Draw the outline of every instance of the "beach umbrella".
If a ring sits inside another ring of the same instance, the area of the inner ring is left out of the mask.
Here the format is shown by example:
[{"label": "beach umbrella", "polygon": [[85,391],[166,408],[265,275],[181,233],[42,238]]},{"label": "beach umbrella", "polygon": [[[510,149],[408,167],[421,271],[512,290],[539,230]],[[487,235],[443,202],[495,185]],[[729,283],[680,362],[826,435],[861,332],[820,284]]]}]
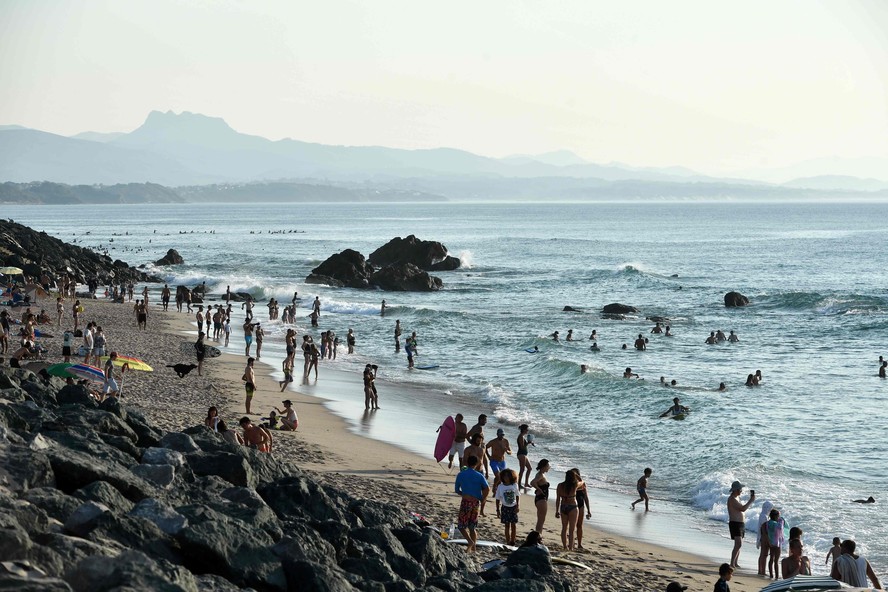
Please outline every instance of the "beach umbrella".
[{"label": "beach umbrella", "polygon": [[780,580],[762,588],[760,592],[811,591],[841,589],[848,589],[848,586],[838,581],[826,576],[797,575],[791,578]]},{"label": "beach umbrella", "polygon": [[58,363],[50,366],[46,369],[48,374],[58,377],[63,378],[75,378],[75,375],[68,372],[66,370],[75,364],[69,363]]},{"label": "beach umbrella", "polygon": [[23,274],[23,270],[21,268],[9,266],[0,267],[0,274],[7,275],[19,275]]},{"label": "beach umbrella", "polygon": [[[127,365],[129,369],[149,372],[154,371],[152,367],[142,360],[137,358],[118,354],[117,358],[112,362],[117,366],[122,366]],[[100,359],[105,363],[109,358],[109,356],[102,356]]]},{"label": "beach umbrella", "polygon": [[105,382],[105,375],[103,369],[90,365],[81,363],[79,364],[74,364],[66,369],[67,372],[81,378],[93,381],[94,382]]}]

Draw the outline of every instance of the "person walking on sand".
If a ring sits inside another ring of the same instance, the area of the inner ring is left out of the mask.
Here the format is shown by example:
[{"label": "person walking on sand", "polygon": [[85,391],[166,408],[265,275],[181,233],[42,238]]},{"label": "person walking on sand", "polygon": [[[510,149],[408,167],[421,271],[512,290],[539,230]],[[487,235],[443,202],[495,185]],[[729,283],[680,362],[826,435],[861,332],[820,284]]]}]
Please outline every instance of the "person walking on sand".
[{"label": "person walking on sand", "polygon": [[464,417],[461,413],[457,413],[455,417],[454,439],[449,452],[448,461],[448,469],[452,468],[455,456],[458,464],[461,464],[464,454],[468,428],[464,421]]},{"label": "person walking on sand", "polygon": [[315,378],[317,381],[318,375],[318,364],[320,356],[320,352],[316,344],[312,343],[310,345],[310,360],[308,369],[305,375],[308,376],[313,368],[314,370]]},{"label": "person walking on sand", "polygon": [[163,311],[168,311],[168,307],[170,300],[171,292],[168,284],[164,284],[161,293],[161,299]]},{"label": "person walking on sand", "polygon": [[254,332],[255,336],[256,346],[256,359],[261,358],[261,353],[262,345],[264,337],[264,331],[262,328],[260,323],[256,323]]},{"label": "person walking on sand", "polygon": [[638,480],[636,485],[639,498],[631,504],[631,509],[634,510],[636,505],[644,500],[645,506],[645,511],[649,512],[649,498],[647,493],[648,481],[652,474],[652,468],[645,468],[642,475]]},{"label": "person walking on sand", "polygon": [[245,355],[250,358],[250,350],[252,345],[253,339],[254,325],[248,318],[242,326],[244,332],[245,350]]},{"label": "person walking on sand", "polygon": [[518,484],[520,487],[523,479],[525,484],[524,488],[529,490],[532,467],[528,457],[528,446],[536,446],[528,434],[529,427],[527,423],[519,426],[519,434],[516,441],[517,447],[516,457],[519,464]]},{"label": "person walking on sand", "polygon": [[245,401],[245,407],[247,416],[251,414],[251,403],[256,389],[255,380],[254,365],[255,359],[249,356],[242,379],[244,382],[246,396]]},{"label": "person walking on sand", "polygon": [[744,513],[755,499],[755,492],[751,490],[749,499],[745,504],[740,502],[739,498],[744,487],[739,481],[734,481],[731,485],[731,491],[727,502],[729,522],[729,534],[734,543],[731,558],[730,565],[735,568],[739,568],[739,556],[742,545],[742,541],[745,535],[745,517]]},{"label": "person walking on sand", "polygon": [[457,527],[468,543],[467,552],[473,554],[476,550],[477,535],[476,531],[479,514],[483,515],[483,508],[490,491],[489,485],[483,475],[472,467],[477,465],[478,459],[470,456],[467,460],[467,466],[461,469],[455,480],[454,487],[455,493],[462,497],[458,515]]},{"label": "person walking on sand", "polygon": [[198,369],[198,375],[202,377],[202,365],[205,358],[206,352],[206,347],[204,341],[205,333],[200,332],[197,340],[194,345],[194,347],[198,364],[197,371]]},{"label": "person walking on sand", "polygon": [[536,474],[530,484],[534,489],[534,502],[537,512],[537,520],[535,530],[537,533],[542,534],[544,524],[548,509],[549,488],[550,486],[546,478],[546,473],[550,470],[550,465],[548,459],[541,459],[538,464],[536,470]]}]

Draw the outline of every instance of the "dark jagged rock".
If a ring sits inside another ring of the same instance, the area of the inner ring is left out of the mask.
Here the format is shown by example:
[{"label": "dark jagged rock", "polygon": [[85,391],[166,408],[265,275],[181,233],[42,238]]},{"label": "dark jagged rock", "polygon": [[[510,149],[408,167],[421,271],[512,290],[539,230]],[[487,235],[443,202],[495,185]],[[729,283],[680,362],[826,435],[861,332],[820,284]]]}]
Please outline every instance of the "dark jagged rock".
[{"label": "dark jagged rock", "polygon": [[165,256],[161,258],[154,262],[154,265],[161,266],[175,265],[184,264],[184,260],[181,256],[176,250],[171,248],[167,252]]},{"label": "dark jagged rock", "polygon": [[310,275],[305,280],[309,283],[322,283],[339,287],[366,288],[370,287],[370,279],[374,271],[372,266],[367,262],[362,254],[352,249],[346,249],[339,253],[332,255],[317,267],[313,269]]},{"label": "dark jagged rock", "polygon": [[561,311],[566,312],[583,312],[579,309],[571,306],[564,306],[563,310]]},{"label": "dark jagged rock", "polygon": [[430,271],[448,271],[456,269],[460,266],[460,260],[455,257],[449,256],[446,248],[441,242],[420,240],[413,235],[409,235],[405,238],[397,237],[371,253],[368,258],[369,262],[373,265],[380,268],[392,265],[412,264],[423,270]]},{"label": "dark jagged rock", "polygon": [[436,534],[419,528],[402,508],[382,502],[361,500],[271,456],[243,446],[233,446],[202,425],[187,429],[187,433],[165,433],[155,428],[137,411],[112,402],[97,406],[70,402],[60,406],[52,389],[61,390],[61,384],[32,382],[32,373],[0,368],[0,426],[0,556],[8,561],[0,568],[0,589],[12,585],[21,590],[201,590],[224,592],[249,588],[265,592],[292,590],[407,592],[414,590],[462,591],[476,589],[568,592],[553,576],[542,576],[527,561],[487,572],[488,583],[476,575],[463,552],[444,543]]},{"label": "dark jagged rock", "polygon": [[39,279],[44,273],[51,278],[60,278],[66,273],[81,283],[86,283],[89,279],[97,278],[100,283],[161,281],[157,278],[146,274],[120,261],[114,261],[108,256],[89,249],[66,243],[43,232],[38,232],[28,227],[6,220],[0,220],[0,266],[12,266],[22,268],[25,274]]},{"label": "dark jagged rock", "polygon": [[549,553],[540,548],[530,547],[522,547],[511,553],[507,558],[505,565],[510,566],[522,565],[531,567],[535,573],[542,576],[551,574],[553,570],[551,559]]},{"label": "dark jagged rock", "polygon": [[749,305],[749,299],[744,295],[740,293],[735,291],[731,291],[724,295],[724,303],[726,307],[741,307]]},{"label": "dark jagged rock", "polygon": [[441,279],[429,274],[413,264],[402,264],[387,266],[374,273],[371,279],[373,284],[385,290],[396,291],[436,291],[441,289],[443,283]]},{"label": "dark jagged rock", "polygon": [[618,303],[612,303],[604,306],[601,312],[606,314],[623,315],[638,312],[638,309],[632,306],[627,305]]},{"label": "dark jagged rock", "polygon": [[56,397],[59,404],[78,404],[93,407],[98,407],[95,399],[91,397],[89,391],[82,385],[73,384],[64,386],[59,392]]}]

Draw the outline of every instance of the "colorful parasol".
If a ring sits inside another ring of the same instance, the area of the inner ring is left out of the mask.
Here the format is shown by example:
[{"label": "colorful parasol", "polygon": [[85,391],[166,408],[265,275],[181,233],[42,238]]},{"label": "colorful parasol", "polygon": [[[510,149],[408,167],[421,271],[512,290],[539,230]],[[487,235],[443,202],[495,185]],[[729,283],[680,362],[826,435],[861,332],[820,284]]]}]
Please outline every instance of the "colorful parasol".
[{"label": "colorful parasol", "polygon": [[[129,369],[150,372],[154,369],[144,361],[137,358],[118,354],[117,358],[114,361],[114,365],[119,366],[127,365]],[[106,362],[109,358],[108,356],[101,357],[102,362]]]},{"label": "colorful parasol", "polygon": [[96,382],[105,382],[105,375],[103,369],[90,365],[81,363],[69,366],[66,370],[70,374],[72,374],[78,377]]}]

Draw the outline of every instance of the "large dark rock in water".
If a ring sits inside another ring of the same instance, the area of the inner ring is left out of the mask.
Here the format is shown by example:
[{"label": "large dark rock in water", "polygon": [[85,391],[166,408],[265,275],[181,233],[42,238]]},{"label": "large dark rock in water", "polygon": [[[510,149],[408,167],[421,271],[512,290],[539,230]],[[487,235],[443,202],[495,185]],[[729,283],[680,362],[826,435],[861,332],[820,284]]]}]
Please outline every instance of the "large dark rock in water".
[{"label": "large dark rock in water", "polygon": [[339,253],[332,255],[320,265],[312,270],[311,274],[306,278],[306,283],[321,283],[339,287],[366,288],[370,287],[370,279],[373,273],[373,267],[367,262],[362,254],[352,249],[347,249]]},{"label": "large dark rock in water", "polygon": [[725,294],[724,299],[724,303],[726,307],[740,307],[745,306],[749,304],[749,299],[741,293],[734,291],[732,291]]},{"label": "large dark rock in water", "polygon": [[158,260],[153,263],[159,266],[174,265],[183,264],[184,260],[178,252],[174,249],[169,249],[165,256]]},{"label": "large dark rock in water", "polygon": [[385,290],[398,291],[439,291],[443,285],[441,279],[430,275],[415,265],[407,263],[398,265],[392,265],[385,267],[373,274],[372,283]]},{"label": "large dark rock in water", "polygon": [[383,267],[408,263],[427,271],[445,271],[457,269],[461,261],[455,257],[449,256],[446,248],[441,242],[421,240],[410,234],[407,238],[396,237],[378,249],[371,253],[368,259],[374,266]]},{"label": "large dark rock in water", "polygon": [[627,305],[618,303],[612,303],[604,306],[601,313],[610,314],[615,314],[620,315],[625,314],[634,313],[638,312],[638,309],[632,306]]}]

